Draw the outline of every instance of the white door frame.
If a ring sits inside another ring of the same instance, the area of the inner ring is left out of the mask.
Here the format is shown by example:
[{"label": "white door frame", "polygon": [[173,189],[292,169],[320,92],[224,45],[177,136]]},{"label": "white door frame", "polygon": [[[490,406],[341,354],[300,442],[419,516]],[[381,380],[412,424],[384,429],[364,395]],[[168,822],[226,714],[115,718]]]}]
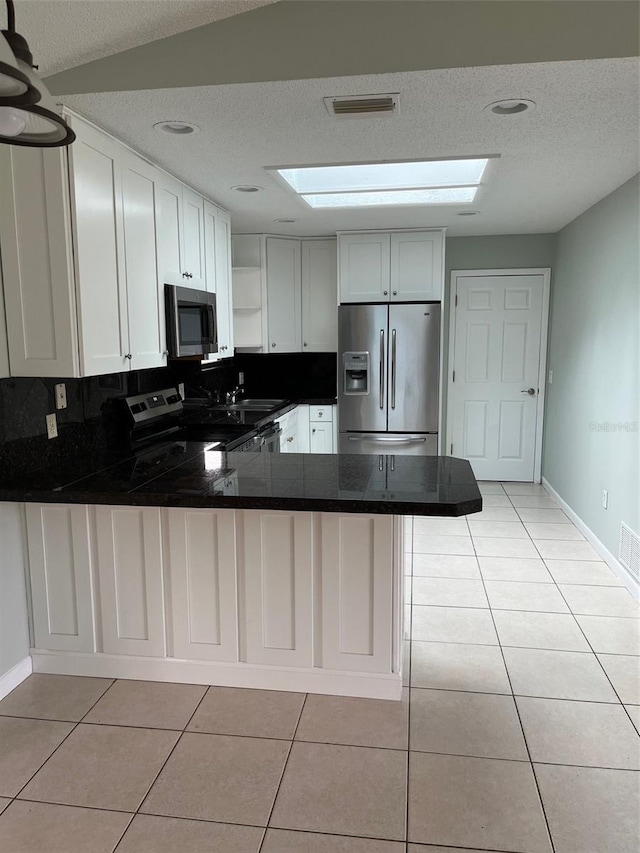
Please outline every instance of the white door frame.
[{"label": "white door frame", "polygon": [[447,450],[452,445],[452,401],[453,369],[455,354],[455,344],[457,285],[459,278],[482,276],[494,276],[542,275],[543,279],[543,293],[538,384],[534,461],[534,482],[541,483],[541,470],[544,412],[546,388],[546,374],[550,292],[551,268],[518,268],[506,269],[451,270],[449,329],[449,342],[447,374],[446,446],[444,455],[451,455]]}]

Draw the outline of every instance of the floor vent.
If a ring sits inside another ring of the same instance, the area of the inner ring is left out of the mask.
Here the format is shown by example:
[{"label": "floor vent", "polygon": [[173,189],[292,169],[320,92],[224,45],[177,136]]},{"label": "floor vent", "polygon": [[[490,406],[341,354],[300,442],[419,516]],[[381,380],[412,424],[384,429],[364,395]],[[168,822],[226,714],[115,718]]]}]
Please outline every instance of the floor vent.
[{"label": "floor vent", "polygon": [[383,94],[324,98],[325,105],[329,113],[337,118],[372,117],[387,114],[397,114],[399,107],[399,94]]},{"label": "floor vent", "polygon": [[635,579],[640,581],[640,537],[635,533],[626,525],[622,522],[621,529],[619,552],[619,557],[620,561]]}]

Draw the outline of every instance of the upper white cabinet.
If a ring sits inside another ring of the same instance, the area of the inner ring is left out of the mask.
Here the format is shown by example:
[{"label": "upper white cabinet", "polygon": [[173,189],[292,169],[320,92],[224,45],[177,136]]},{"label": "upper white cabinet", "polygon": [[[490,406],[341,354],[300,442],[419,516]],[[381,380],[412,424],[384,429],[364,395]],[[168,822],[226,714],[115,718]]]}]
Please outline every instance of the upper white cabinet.
[{"label": "upper white cabinet", "polygon": [[2,279],[2,271],[0,266],[0,379],[10,376],[8,349],[8,344],[6,334],[6,327],[4,303]]},{"label": "upper white cabinet", "polygon": [[[33,149],[5,146],[0,153],[0,234],[11,376],[65,377],[97,375],[166,365],[164,299],[164,283],[215,290],[224,306],[222,328],[232,355],[229,274],[222,278],[217,258],[212,275],[207,275],[205,253],[205,199],[106,134],[75,116],[68,116],[78,138],[68,149]],[[227,216],[225,236],[227,270],[230,238]],[[216,257],[225,255],[225,247],[216,247]]]},{"label": "upper white cabinet", "polygon": [[431,230],[400,232],[343,233],[338,236],[338,260],[340,303],[348,303],[434,301],[442,300],[444,280],[444,228]]},{"label": "upper white cabinet", "polygon": [[337,272],[337,247],[336,240],[302,240],[301,245],[302,329],[303,352],[330,352],[337,351],[338,345]]},{"label": "upper white cabinet", "polygon": [[[225,211],[207,202],[205,202],[205,216],[210,224],[214,218],[213,232],[215,252],[215,287],[218,324],[218,353],[213,355],[213,359],[217,355],[218,359],[232,357],[234,353],[234,338],[233,305],[231,270],[231,227],[229,214]],[[208,274],[207,281],[207,289],[212,291],[211,278]],[[205,246],[210,238],[210,234],[205,240]]]},{"label": "upper white cabinet", "polygon": [[269,351],[275,353],[301,351],[301,292],[300,241],[295,239],[267,238],[266,245],[268,329]]}]

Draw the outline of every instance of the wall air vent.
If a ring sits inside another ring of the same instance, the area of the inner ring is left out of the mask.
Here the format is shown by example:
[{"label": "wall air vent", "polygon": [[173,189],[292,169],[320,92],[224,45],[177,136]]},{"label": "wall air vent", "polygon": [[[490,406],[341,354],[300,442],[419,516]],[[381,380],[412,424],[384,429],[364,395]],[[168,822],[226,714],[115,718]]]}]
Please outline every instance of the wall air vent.
[{"label": "wall air vent", "polygon": [[619,554],[619,559],[622,564],[636,580],[640,582],[640,537],[635,533],[626,525],[622,522],[621,527]]},{"label": "wall air vent", "polygon": [[336,118],[368,118],[383,115],[396,115],[399,111],[399,93],[384,94],[336,97],[327,97],[323,100],[329,113]]}]

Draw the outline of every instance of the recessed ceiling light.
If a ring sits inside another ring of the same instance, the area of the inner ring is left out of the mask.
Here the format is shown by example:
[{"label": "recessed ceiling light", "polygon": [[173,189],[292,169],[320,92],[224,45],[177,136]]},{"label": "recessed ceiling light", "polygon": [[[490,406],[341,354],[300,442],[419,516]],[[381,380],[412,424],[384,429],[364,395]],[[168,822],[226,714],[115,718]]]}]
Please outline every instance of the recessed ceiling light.
[{"label": "recessed ceiling light", "polygon": [[199,132],[200,128],[196,125],[191,123],[179,121],[162,121],[154,124],[153,126],[156,131],[172,135],[182,136],[189,135]]},{"label": "recessed ceiling light", "polygon": [[237,185],[232,187],[233,190],[244,193],[255,193],[261,191],[262,187],[255,185]]},{"label": "recessed ceiling light", "polygon": [[286,223],[288,224],[297,222],[297,219],[293,218],[276,218],[273,222],[280,223]]},{"label": "recessed ceiling light", "polygon": [[461,216],[473,216],[480,215],[480,211],[478,210],[464,210],[462,211],[458,211],[456,215]]},{"label": "recessed ceiling light", "polygon": [[533,101],[526,99],[506,99],[491,103],[483,109],[499,116],[511,116],[534,110],[536,105]]}]

